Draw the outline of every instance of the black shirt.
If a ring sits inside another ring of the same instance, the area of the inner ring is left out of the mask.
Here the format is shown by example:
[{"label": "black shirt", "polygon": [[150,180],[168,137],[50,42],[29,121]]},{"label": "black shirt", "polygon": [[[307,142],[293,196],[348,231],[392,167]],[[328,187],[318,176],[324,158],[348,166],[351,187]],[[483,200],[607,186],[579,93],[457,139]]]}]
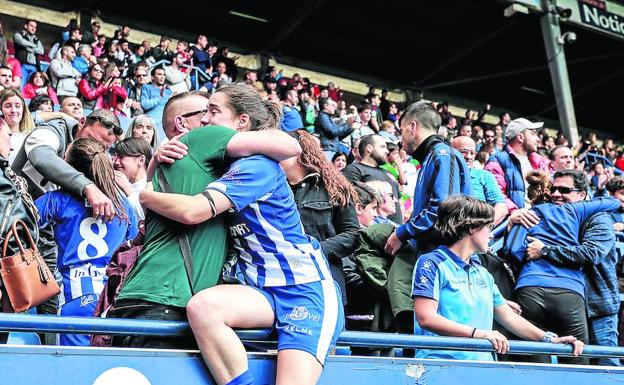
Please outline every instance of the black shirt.
[{"label": "black shirt", "polygon": [[399,225],[403,223],[400,201],[399,203],[400,194],[398,182],[384,170],[378,167],[373,167],[360,163],[352,163],[343,170],[344,175],[349,181],[354,182],[383,181],[390,183],[392,187],[394,197],[398,199],[395,204],[396,210],[395,214],[387,217]]}]

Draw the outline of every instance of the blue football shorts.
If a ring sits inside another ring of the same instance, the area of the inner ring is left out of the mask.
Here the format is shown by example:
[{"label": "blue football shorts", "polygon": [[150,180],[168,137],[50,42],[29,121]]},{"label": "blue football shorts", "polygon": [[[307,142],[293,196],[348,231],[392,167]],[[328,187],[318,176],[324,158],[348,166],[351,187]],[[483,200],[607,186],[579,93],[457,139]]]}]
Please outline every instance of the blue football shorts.
[{"label": "blue football shorts", "polygon": [[278,351],[289,349],[301,350],[312,354],[323,365],[328,354],[335,345],[337,339],[344,327],[344,312],[340,290],[336,283],[330,279],[310,283],[276,287],[254,288],[267,298],[275,314],[275,327],[278,337]]}]

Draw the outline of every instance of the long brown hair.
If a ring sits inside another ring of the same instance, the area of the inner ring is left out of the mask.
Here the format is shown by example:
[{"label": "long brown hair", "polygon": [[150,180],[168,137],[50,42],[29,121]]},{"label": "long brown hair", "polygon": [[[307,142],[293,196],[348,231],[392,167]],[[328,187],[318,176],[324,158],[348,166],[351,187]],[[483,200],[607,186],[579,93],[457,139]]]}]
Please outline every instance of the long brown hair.
[{"label": "long brown hair", "polygon": [[91,138],[81,138],[76,140],[72,143],[67,155],[67,162],[77,170],[81,172],[95,184],[113,203],[115,207],[116,215],[121,219],[128,220],[127,214],[121,198],[120,192],[115,182],[113,166],[106,152],[106,147],[96,140]]},{"label": "long brown hair", "polygon": [[251,86],[246,84],[233,84],[221,87],[216,91],[227,95],[228,99],[227,103],[237,115],[248,114],[250,121],[250,130],[255,131],[273,129],[279,129],[282,118],[282,107],[277,103],[262,99],[258,90]]},{"label": "long brown hair", "polygon": [[302,149],[302,151],[298,158],[298,163],[309,173],[318,173],[320,176],[328,192],[329,198],[329,202],[333,205],[342,206],[346,206],[350,203],[355,203],[357,200],[357,194],[352,185],[346,179],[327,159],[315,138],[310,134],[303,130],[297,130],[292,134],[298,141]]}]

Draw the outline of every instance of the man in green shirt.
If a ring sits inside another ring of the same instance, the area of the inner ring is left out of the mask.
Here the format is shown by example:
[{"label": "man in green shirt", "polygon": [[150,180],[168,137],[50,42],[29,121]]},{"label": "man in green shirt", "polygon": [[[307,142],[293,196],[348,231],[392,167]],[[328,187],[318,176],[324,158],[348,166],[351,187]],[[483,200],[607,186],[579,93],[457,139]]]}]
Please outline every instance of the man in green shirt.
[{"label": "man in green shirt", "polygon": [[[134,267],[126,280],[110,316],[120,318],[145,318],[153,320],[186,320],[185,306],[193,294],[218,283],[228,246],[225,226],[221,217],[192,226],[184,225],[149,211],[146,214],[146,231],[144,247]],[[157,182],[156,173],[163,173],[173,192],[189,195],[201,193],[209,183],[220,177],[229,165],[228,159],[261,154],[280,160],[297,155],[300,150],[296,141],[285,133],[274,131],[236,133],[233,129],[217,126],[205,126],[209,118],[208,101],[209,95],[197,92],[189,92],[172,97],[164,108],[163,125],[170,142],[159,150],[155,156],[161,163],[157,165],[152,183],[155,191],[163,191]],[[127,336],[114,339],[114,345],[128,347],[171,348],[186,348],[194,346],[194,339],[190,337],[186,339],[144,336]],[[191,289],[178,239],[181,232],[186,232],[192,252],[192,287]]]}]

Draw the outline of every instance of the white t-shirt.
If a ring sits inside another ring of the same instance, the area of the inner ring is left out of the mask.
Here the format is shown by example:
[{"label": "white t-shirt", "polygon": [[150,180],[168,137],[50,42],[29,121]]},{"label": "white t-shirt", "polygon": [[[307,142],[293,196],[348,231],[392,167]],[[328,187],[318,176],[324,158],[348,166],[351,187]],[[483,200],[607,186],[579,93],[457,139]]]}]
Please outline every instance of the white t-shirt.
[{"label": "white t-shirt", "polygon": [[516,153],[516,155],[520,162],[521,166],[521,172],[523,176],[523,180],[525,188],[525,201],[528,205],[525,207],[530,207],[530,202],[528,199],[528,193],[527,195],[529,185],[526,179],[526,177],[527,173],[533,170],[533,167],[529,160],[527,155],[517,155]]}]

